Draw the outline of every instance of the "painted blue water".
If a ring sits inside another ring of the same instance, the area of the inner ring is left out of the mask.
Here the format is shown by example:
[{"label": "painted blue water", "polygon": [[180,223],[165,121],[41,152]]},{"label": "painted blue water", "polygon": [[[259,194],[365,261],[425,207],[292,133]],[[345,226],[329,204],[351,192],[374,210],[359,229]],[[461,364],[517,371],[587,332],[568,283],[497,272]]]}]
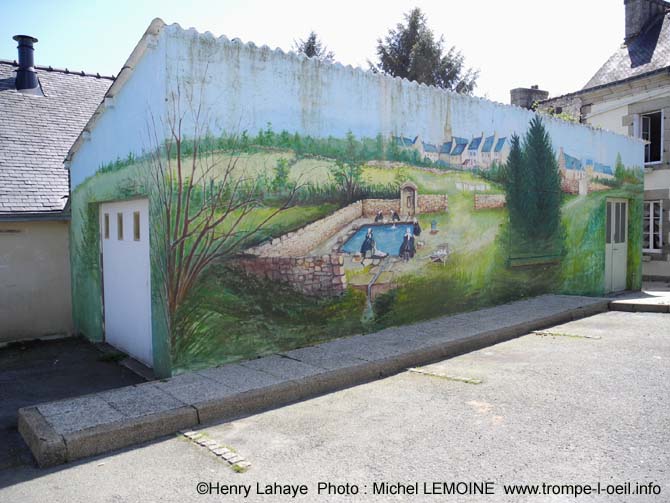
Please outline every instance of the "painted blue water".
[{"label": "painted blue water", "polygon": [[341,248],[342,251],[350,254],[359,253],[368,229],[372,229],[374,239],[376,243],[377,249],[391,255],[398,256],[400,247],[407,229],[412,231],[413,225],[410,223],[400,223],[395,225],[395,229],[391,224],[362,226]]}]

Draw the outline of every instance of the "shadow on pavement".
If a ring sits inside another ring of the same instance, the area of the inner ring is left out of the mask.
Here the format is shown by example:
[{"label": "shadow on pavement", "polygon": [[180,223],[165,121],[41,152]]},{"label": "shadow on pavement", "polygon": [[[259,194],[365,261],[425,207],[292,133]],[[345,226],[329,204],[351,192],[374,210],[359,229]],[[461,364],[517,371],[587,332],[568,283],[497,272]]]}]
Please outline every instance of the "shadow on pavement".
[{"label": "shadow on pavement", "polygon": [[109,353],[103,353],[94,345],[82,338],[68,338],[52,341],[30,341],[13,343],[0,349],[0,447],[0,470],[27,464],[35,464],[32,455],[17,430],[17,412],[19,408],[44,402],[96,392],[143,382],[142,378],[126,368],[119,365]]}]

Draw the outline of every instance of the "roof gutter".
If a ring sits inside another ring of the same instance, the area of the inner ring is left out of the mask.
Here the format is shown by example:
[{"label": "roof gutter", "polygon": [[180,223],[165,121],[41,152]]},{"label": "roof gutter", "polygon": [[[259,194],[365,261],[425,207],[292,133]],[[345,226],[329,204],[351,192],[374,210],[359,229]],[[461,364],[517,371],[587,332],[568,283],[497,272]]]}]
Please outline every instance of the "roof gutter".
[{"label": "roof gutter", "polygon": [[0,222],[15,222],[38,221],[71,221],[71,216],[69,212],[59,211],[55,211],[53,212],[26,212],[4,213],[0,213]]},{"label": "roof gutter", "polygon": [[665,67],[641,74],[633,76],[627,78],[596,86],[579,90],[574,92],[549,98],[545,100],[541,100],[539,104],[550,102],[557,99],[576,97],[585,94],[631,82],[636,80],[650,77],[659,74],[667,73],[670,74],[670,66]]}]

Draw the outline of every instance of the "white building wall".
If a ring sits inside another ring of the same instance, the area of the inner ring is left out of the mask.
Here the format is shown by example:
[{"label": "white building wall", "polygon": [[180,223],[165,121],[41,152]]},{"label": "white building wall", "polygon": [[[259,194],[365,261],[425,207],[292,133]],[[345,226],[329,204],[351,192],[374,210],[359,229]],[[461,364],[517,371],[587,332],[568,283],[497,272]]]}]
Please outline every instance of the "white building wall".
[{"label": "white building wall", "polygon": [[628,127],[623,125],[622,124],[622,118],[628,114],[628,105],[615,108],[603,107],[601,103],[597,105],[594,105],[592,111],[587,118],[587,123],[600,128],[620,134],[624,135],[628,135]]},{"label": "white building wall", "polygon": [[71,161],[70,167],[71,187],[73,189],[88,177],[94,174],[102,165],[127,158],[128,154],[139,155],[155,147],[155,141],[151,139],[150,134],[154,127],[151,121],[151,117],[155,118],[159,138],[167,136],[162,127],[165,116],[166,84],[165,37],[158,37],[147,49],[135,68],[131,77],[108,104],[105,110],[96,121],[88,139],[83,142]]}]

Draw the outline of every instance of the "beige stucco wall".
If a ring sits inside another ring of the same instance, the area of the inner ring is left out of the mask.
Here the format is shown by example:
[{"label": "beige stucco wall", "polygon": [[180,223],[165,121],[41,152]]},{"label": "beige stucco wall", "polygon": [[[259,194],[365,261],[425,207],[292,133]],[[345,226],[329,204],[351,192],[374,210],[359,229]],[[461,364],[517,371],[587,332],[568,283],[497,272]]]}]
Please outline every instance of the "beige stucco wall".
[{"label": "beige stucco wall", "polygon": [[62,220],[48,222],[0,222],[0,342],[34,338],[49,335],[69,335],[72,331],[68,223]]}]

